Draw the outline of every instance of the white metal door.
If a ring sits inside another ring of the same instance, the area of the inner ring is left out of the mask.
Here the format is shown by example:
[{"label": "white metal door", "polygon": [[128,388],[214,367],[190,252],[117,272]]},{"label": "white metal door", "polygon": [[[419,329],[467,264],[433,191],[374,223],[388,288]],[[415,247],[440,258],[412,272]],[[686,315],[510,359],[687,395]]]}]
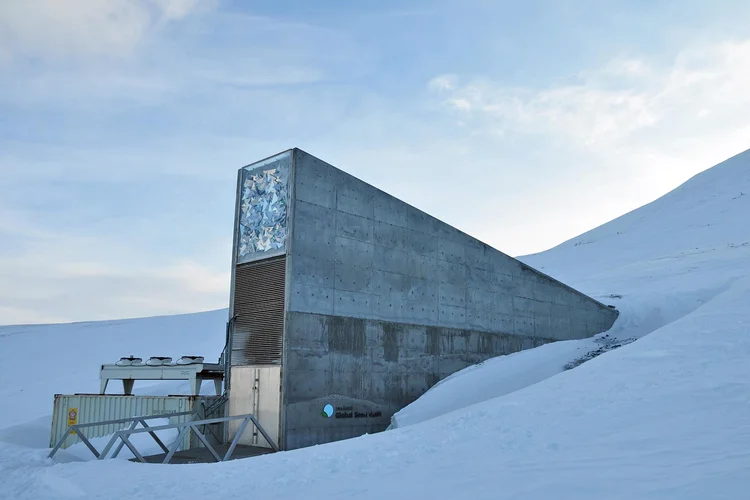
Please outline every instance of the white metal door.
[{"label": "white metal door", "polygon": [[[281,386],[280,382],[281,368],[277,366],[241,366],[231,368],[231,385],[229,397],[229,407],[230,415],[238,415],[250,413],[254,414],[263,428],[278,447],[281,397]],[[241,444],[264,447],[270,447],[264,437],[250,424],[243,433],[239,442]],[[230,425],[229,438],[233,439],[238,431],[239,423],[231,421]]]}]

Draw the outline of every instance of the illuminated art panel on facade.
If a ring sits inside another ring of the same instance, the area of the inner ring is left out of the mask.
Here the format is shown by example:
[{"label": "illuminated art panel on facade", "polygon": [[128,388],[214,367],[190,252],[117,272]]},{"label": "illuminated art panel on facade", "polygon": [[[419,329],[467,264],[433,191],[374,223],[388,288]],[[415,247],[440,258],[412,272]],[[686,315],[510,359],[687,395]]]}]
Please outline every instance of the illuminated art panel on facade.
[{"label": "illuminated art panel on facade", "polygon": [[265,165],[248,167],[242,171],[238,242],[238,262],[253,260],[265,254],[271,254],[283,251],[285,247],[287,234],[287,211],[291,158],[289,154],[270,161]]}]

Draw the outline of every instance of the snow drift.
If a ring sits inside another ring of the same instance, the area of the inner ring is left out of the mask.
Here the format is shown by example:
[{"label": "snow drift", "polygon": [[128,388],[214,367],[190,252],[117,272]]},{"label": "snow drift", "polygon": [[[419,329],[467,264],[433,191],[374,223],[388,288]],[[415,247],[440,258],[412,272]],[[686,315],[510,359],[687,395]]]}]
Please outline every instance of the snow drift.
[{"label": "snow drift", "polygon": [[550,344],[533,350],[492,359],[479,366],[470,367],[442,381],[415,402],[393,416],[392,428],[410,425],[527,387],[559,373],[581,352],[596,352],[598,346],[619,346],[656,330],[687,315],[728,288],[738,279],[747,275],[750,250],[750,153],[746,152],[700,174],[661,198],[613,221],[568,241],[546,252],[518,258],[524,262],[545,272],[605,303],[615,304],[622,313],[611,330],[594,338]]}]

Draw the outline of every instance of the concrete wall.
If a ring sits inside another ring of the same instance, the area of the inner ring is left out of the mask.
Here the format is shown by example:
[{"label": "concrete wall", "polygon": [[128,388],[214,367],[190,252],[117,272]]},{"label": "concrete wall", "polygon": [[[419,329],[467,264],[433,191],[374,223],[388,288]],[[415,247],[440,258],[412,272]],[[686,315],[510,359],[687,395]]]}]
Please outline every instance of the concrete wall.
[{"label": "concrete wall", "polygon": [[[290,288],[285,331],[283,417],[284,445],[288,449],[384,430],[392,413],[411,402],[444,376],[488,358],[553,341],[588,337],[610,328],[618,313],[389,195],[301,151],[295,149],[288,271]],[[320,411],[327,402],[342,409],[340,417],[324,418]]]}]

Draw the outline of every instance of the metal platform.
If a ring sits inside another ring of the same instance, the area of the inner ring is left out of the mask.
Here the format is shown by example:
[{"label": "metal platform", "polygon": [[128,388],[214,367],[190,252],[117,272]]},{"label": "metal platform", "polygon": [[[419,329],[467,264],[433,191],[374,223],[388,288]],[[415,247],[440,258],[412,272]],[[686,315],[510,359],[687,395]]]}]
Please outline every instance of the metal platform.
[{"label": "metal platform", "polygon": [[101,365],[100,374],[100,394],[105,394],[108,384],[110,380],[121,380],[123,385],[123,392],[127,395],[131,395],[135,380],[189,380],[192,394],[198,396],[203,380],[214,380],[216,395],[222,395],[222,383],[224,376],[224,366],[220,364],[204,363],[196,363],[183,365],[175,364],[156,366],[141,365],[127,366],[121,366],[114,364]]},{"label": "metal platform", "polygon": [[[170,464],[212,463],[216,461],[207,448],[194,448],[188,450],[176,452],[171,459]],[[234,450],[229,460],[233,460],[253,457],[267,454],[274,453],[273,449],[254,446],[241,445],[237,445]],[[146,456],[144,458],[147,463],[162,463],[166,457],[166,453],[156,455]],[[229,445],[213,445],[216,452],[223,456],[229,448]],[[138,463],[138,459],[134,458],[130,460]]]}]

